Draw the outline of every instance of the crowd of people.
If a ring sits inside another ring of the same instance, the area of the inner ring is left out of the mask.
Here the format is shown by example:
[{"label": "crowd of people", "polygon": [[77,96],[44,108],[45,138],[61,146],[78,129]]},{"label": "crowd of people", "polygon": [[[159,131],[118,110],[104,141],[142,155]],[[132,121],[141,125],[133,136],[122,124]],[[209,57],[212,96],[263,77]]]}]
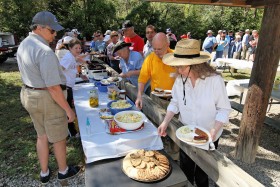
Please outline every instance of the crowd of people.
[{"label": "crowd of people", "polygon": [[[205,128],[209,131],[216,148],[223,129],[223,125],[228,122],[228,117],[231,110],[230,104],[227,96],[223,79],[208,63],[211,58],[211,52],[216,51],[215,59],[224,58],[249,59],[250,55],[254,58],[258,40],[258,33],[255,29],[250,36],[250,30],[246,28],[244,36],[241,30],[235,34],[231,31],[219,30],[217,36],[213,36],[213,32],[209,30],[201,48],[201,44],[199,40],[192,39],[191,33],[184,34],[178,39],[169,27],[165,32],[158,32],[154,25],[146,25],[146,43],[135,31],[134,24],[129,20],[125,20],[121,26],[121,30],[108,30],[104,33],[97,29],[93,34],[89,50],[99,53],[104,53],[108,58],[108,64],[119,73],[123,80],[128,81],[138,89],[135,104],[140,110],[144,105],[142,97],[144,93],[148,95],[153,99],[154,95],[150,93],[158,88],[165,90],[172,90],[172,96],[171,100],[160,98],[166,107],[167,113],[163,121],[158,128],[159,136],[166,136],[166,131],[169,123],[174,116],[178,116],[181,123]],[[77,29],[65,30],[64,35],[58,42],[54,53],[48,44],[54,40],[57,31],[63,30],[62,26],[57,22],[55,16],[51,12],[44,11],[38,13],[33,17],[30,34],[19,46],[17,58],[23,84],[21,92],[21,102],[30,115],[37,133],[37,152],[41,168],[40,177],[42,183],[48,183],[51,173],[48,165],[49,153],[48,142],[53,143],[54,151],[58,166],[58,179],[63,180],[76,175],[81,169],[77,166],[67,166],[66,161],[66,136],[75,136],[77,132],[73,123],[75,116],[73,108],[73,94],[72,89],[75,84],[75,79],[78,74],[78,66],[88,64],[85,58],[89,53],[81,54],[83,49],[82,42],[76,37],[80,34]],[[177,147],[181,167],[190,182],[199,186],[208,186],[208,175],[196,165],[189,156]]]},{"label": "crowd of people", "polygon": [[258,43],[258,39],[259,35],[257,30],[253,30],[251,35],[250,36],[251,31],[247,28],[244,35],[243,31],[239,31],[234,34],[233,31],[219,30],[217,36],[213,36],[213,32],[212,30],[208,30],[206,34],[207,34],[207,36],[204,41],[202,47],[203,50],[212,53],[215,49],[216,51],[213,61],[214,59],[214,61],[218,58],[229,58],[240,59],[249,61],[250,60],[254,61],[255,57],[255,55]]}]

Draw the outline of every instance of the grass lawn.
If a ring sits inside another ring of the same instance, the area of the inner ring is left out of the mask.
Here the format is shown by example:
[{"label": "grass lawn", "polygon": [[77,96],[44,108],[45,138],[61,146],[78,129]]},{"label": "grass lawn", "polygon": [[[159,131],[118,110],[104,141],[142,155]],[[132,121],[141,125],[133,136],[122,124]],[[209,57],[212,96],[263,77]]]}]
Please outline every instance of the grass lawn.
[{"label": "grass lawn", "polygon": [[[36,134],[31,120],[26,110],[22,106],[20,100],[20,92],[22,83],[20,79],[20,75],[16,64],[4,63],[0,65],[0,158],[1,162],[0,166],[1,176],[6,177],[15,177],[20,174],[38,179],[38,175],[40,171],[40,168],[36,152]],[[84,156],[80,140],[75,138],[68,139],[67,148],[67,158],[68,164],[80,165],[84,165]],[[57,170],[57,167],[54,155],[52,151],[50,151],[50,160],[49,165],[53,170]],[[52,150],[51,145],[49,150]]]}]

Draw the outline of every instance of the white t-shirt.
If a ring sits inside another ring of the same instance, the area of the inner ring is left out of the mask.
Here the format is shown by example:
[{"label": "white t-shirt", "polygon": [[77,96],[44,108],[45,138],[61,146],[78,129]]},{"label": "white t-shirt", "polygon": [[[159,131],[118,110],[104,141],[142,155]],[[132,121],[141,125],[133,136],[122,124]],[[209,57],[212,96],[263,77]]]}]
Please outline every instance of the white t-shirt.
[{"label": "white t-shirt", "polygon": [[75,82],[77,71],[77,65],[78,65],[75,59],[75,58],[70,51],[68,51],[61,60],[60,63],[60,64],[63,68],[63,72],[66,78],[66,85],[69,87],[73,88],[75,84]]},{"label": "white t-shirt", "polygon": [[[189,78],[185,84],[185,92],[186,106],[183,97],[183,85],[182,80],[180,74],[176,79],[172,89],[172,98],[167,110],[172,112],[176,114],[180,111],[179,119],[183,124],[188,125],[193,125],[207,129],[209,132],[213,128],[215,124],[215,120],[219,121],[223,123],[228,123],[229,118],[229,114],[231,111],[231,107],[226,91],[224,81],[221,76],[217,75],[205,78],[205,80],[199,79],[196,80],[195,87],[192,86]],[[216,139],[218,139],[222,133],[222,129],[216,134]]]}]

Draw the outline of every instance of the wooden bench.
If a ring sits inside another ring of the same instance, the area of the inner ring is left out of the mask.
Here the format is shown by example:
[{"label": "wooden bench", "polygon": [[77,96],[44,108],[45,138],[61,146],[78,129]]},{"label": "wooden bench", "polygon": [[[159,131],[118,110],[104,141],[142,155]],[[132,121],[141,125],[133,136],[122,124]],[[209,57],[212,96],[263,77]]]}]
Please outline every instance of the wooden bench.
[{"label": "wooden bench", "polygon": [[[266,116],[265,119],[264,124],[268,125],[278,130],[280,130],[280,121],[276,120]],[[242,104],[240,104],[234,101],[229,102],[231,103],[231,108],[237,111],[242,113],[243,111],[244,105]]]}]

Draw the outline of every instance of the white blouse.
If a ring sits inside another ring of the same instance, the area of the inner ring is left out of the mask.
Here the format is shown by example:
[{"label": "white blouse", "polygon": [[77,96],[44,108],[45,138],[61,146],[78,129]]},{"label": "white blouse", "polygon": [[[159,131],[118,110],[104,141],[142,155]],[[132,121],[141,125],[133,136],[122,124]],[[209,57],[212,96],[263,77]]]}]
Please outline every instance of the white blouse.
[{"label": "white blouse", "polygon": [[77,65],[78,65],[75,58],[70,51],[68,51],[61,60],[60,63],[61,66],[64,67],[63,72],[66,78],[66,85],[69,87],[73,88],[75,84],[76,74],[78,73],[77,70]]},{"label": "white blouse", "polygon": [[[231,111],[231,107],[226,91],[224,81],[220,75],[216,75],[206,78],[205,80],[201,79],[197,79],[193,88],[192,84],[190,79],[188,79],[185,85],[185,92],[186,106],[183,97],[183,85],[181,76],[179,75],[176,79],[172,89],[172,98],[167,110],[172,112],[176,114],[180,112],[179,119],[183,124],[188,125],[195,125],[206,129],[210,131],[214,126],[216,120],[223,123],[228,123],[229,115]],[[220,137],[222,133],[222,128],[216,135],[216,140]]]}]

